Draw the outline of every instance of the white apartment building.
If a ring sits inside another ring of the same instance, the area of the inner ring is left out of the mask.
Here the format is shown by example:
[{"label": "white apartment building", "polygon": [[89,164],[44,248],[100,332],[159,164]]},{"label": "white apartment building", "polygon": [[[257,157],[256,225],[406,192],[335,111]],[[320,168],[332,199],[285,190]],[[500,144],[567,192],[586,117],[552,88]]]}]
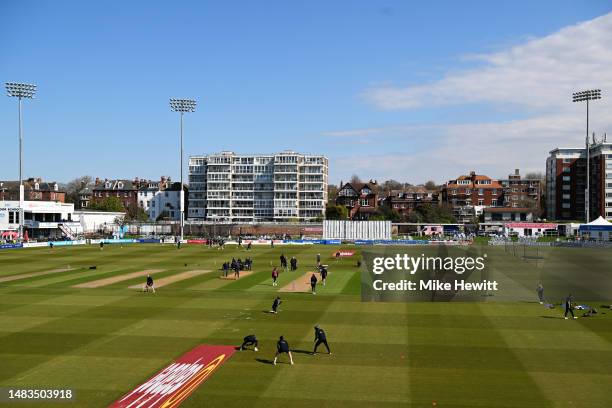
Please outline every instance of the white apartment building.
[{"label": "white apartment building", "polygon": [[142,186],[138,189],[137,198],[138,206],[142,208],[148,214],[151,221],[156,221],[160,216],[164,219],[176,221],[180,221],[180,183],[172,183],[170,177],[162,177],[160,181],[155,181],[151,180],[146,182],[141,182]]},{"label": "white apartment building", "polygon": [[204,156],[192,156],[189,160],[189,207],[188,218],[196,220],[243,222],[276,221],[307,221],[323,218],[327,201],[328,173],[328,159],[323,156],[299,154],[290,150],[276,154],[262,155],[240,155],[233,152],[225,152]]}]

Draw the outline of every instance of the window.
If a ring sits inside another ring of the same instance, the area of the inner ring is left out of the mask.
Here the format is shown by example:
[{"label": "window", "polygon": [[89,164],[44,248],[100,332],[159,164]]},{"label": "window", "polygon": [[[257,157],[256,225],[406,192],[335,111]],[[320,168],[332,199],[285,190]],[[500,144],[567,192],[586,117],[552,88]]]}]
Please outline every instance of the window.
[{"label": "window", "polygon": [[361,199],[360,201],[360,205],[363,206],[369,206],[369,203],[367,199]]},{"label": "window", "polygon": [[570,173],[571,171],[570,167],[563,167],[562,172],[565,173]]},{"label": "window", "polygon": [[484,193],[484,189],[479,189],[478,192],[479,195],[483,195]]},{"label": "window", "polygon": [[479,199],[478,201],[478,205],[481,206],[485,205],[484,204],[484,199]]},{"label": "window", "polygon": [[571,179],[571,177],[569,176],[563,176],[562,180],[565,182],[569,182]]},{"label": "window", "polygon": [[570,194],[563,194],[562,197],[564,200],[569,200],[570,198]]},{"label": "window", "polygon": [[563,185],[562,188],[564,190],[570,190],[570,185]]},{"label": "window", "polygon": [[569,203],[562,203],[562,208],[567,209],[571,208],[571,204]]}]

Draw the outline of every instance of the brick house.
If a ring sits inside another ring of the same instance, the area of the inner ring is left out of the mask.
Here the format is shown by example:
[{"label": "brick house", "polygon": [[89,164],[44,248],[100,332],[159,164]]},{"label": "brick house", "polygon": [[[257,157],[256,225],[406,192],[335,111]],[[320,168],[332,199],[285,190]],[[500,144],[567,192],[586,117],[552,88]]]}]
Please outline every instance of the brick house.
[{"label": "brick house", "polygon": [[138,205],[138,192],[141,186],[144,186],[145,180],[140,180],[137,178],[133,180],[119,179],[106,179],[102,180],[96,177],[94,187],[93,187],[89,205],[101,203],[105,198],[114,197],[118,198],[126,209],[134,205]]},{"label": "brick house", "polygon": [[541,181],[536,179],[522,179],[520,175],[519,169],[515,169],[514,174],[510,174],[507,179],[498,180],[503,187],[503,206],[517,208],[526,206],[532,210],[531,212],[537,215],[539,212],[541,197]]},{"label": "brick house", "polygon": [[[60,190],[59,184],[56,182],[45,182],[40,178],[30,178],[23,181],[24,189],[24,201],[51,201],[64,203],[66,198],[66,192]],[[0,181],[0,201],[19,201],[19,191],[20,181]]]},{"label": "brick house", "polygon": [[352,220],[368,220],[371,216],[377,212],[378,206],[378,196],[374,189],[376,185],[376,181],[370,181],[370,183],[346,183],[342,185],[338,191],[338,195],[336,199],[336,205],[341,205],[346,207],[348,211],[348,218]]},{"label": "brick house", "polygon": [[381,204],[398,212],[401,216],[406,217],[410,215],[414,210],[423,205],[428,204],[434,206],[439,206],[440,194],[437,190],[429,190],[423,186],[415,186],[399,190],[391,190],[386,197],[382,199]]},{"label": "brick house", "polygon": [[451,207],[454,215],[458,222],[463,223],[470,222],[474,217],[479,215],[485,207],[494,207],[503,206],[503,200],[504,188],[500,182],[485,175],[479,175],[473,171],[468,175],[463,175],[453,180],[448,181],[442,190],[442,201]]}]

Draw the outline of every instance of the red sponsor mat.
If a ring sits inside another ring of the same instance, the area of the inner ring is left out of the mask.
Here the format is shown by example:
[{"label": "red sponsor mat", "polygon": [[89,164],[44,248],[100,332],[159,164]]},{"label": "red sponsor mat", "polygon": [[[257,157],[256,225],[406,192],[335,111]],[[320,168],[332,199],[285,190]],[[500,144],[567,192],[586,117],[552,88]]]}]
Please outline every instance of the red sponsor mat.
[{"label": "red sponsor mat", "polygon": [[332,253],[332,257],[336,257],[338,252],[340,253],[340,257],[349,257],[354,255],[355,251],[351,250],[340,250]]},{"label": "red sponsor mat", "polygon": [[222,364],[235,352],[234,346],[200,345],[183,355],[151,378],[109,406],[113,408],[172,408],[177,407]]},{"label": "red sponsor mat", "polygon": [[207,240],[203,239],[188,239],[187,242],[189,244],[206,244],[207,242]]}]

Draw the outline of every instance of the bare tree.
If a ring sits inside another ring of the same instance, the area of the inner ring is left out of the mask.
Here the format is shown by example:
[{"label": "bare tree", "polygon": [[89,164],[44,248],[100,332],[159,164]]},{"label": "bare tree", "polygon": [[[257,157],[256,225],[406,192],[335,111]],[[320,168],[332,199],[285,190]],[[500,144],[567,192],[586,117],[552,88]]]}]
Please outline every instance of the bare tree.
[{"label": "bare tree", "polygon": [[530,172],[525,175],[525,179],[534,180],[545,180],[544,174],[541,172]]},{"label": "bare tree", "polygon": [[94,185],[92,177],[85,175],[72,180],[63,186],[66,192],[66,201],[69,203],[73,203],[78,204],[79,200],[79,194],[83,189],[87,188],[92,189]]},{"label": "bare tree", "polygon": [[436,190],[439,188],[433,180],[428,180],[424,185],[425,188],[429,190]]},{"label": "bare tree", "polygon": [[362,183],[362,181],[358,175],[354,174],[351,176],[350,183],[351,185],[360,184]]}]

